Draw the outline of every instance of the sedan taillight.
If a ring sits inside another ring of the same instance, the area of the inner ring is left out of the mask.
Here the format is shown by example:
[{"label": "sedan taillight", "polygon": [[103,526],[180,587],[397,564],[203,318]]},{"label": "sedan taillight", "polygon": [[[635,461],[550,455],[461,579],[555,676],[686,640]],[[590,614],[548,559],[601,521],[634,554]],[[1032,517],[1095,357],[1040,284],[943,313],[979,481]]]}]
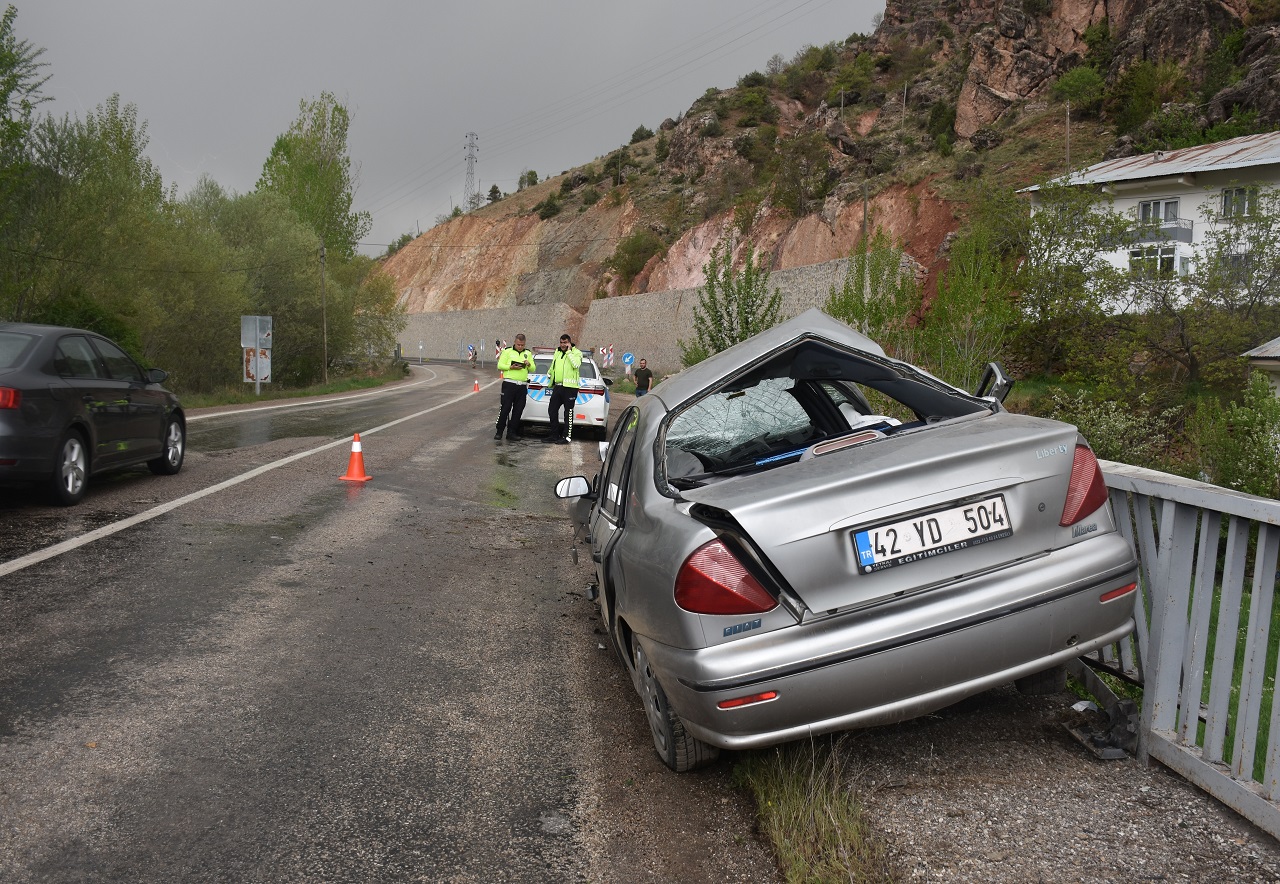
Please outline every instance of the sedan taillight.
[{"label": "sedan taillight", "polygon": [[16,409],[20,407],[21,399],[21,391],[14,388],[0,387],[0,409]]},{"label": "sedan taillight", "polygon": [[1075,524],[1095,511],[1108,501],[1108,491],[1096,458],[1087,445],[1076,444],[1066,500],[1059,526],[1066,527]]},{"label": "sedan taillight", "polygon": [[675,600],[682,609],[695,613],[736,615],[762,613],[776,608],[777,602],[720,540],[712,540],[691,554],[681,567],[675,582]]}]

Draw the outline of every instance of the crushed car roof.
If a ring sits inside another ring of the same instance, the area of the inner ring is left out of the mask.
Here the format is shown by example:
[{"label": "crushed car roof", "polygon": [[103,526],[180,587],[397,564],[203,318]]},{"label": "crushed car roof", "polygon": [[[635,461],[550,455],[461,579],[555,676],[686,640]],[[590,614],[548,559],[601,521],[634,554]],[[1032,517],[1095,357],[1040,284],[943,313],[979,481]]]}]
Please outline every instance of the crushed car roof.
[{"label": "crushed car roof", "polygon": [[882,348],[869,338],[816,308],[812,308],[796,317],[779,324],[710,357],[664,380],[655,390],[668,409],[673,409],[705,392],[709,387],[758,361],[764,356],[807,337],[826,340],[833,344],[882,357],[886,355]]}]

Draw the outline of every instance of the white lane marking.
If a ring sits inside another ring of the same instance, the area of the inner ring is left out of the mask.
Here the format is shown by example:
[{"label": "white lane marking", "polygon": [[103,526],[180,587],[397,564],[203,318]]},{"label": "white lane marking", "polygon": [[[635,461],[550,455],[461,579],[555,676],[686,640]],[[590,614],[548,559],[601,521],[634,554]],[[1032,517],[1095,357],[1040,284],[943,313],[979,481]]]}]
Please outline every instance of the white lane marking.
[{"label": "white lane marking", "polygon": [[[4,576],[150,520],[205,497],[247,481],[272,470],[339,446],[352,444],[353,440],[345,436],[332,442],[282,458],[216,484],[73,538],[52,545],[0,565],[0,576]],[[371,435],[462,401],[473,395],[472,390],[463,395],[415,413],[361,432],[362,436]],[[484,389],[496,382],[491,382]]]},{"label": "white lane marking", "polygon": [[327,405],[331,403],[391,394],[405,390],[434,380],[439,376],[433,371],[429,369],[433,377],[406,384],[390,389],[381,389],[342,397],[320,400],[299,401],[273,405],[256,406],[230,411],[193,415],[186,417],[187,423],[212,418],[286,408]]}]

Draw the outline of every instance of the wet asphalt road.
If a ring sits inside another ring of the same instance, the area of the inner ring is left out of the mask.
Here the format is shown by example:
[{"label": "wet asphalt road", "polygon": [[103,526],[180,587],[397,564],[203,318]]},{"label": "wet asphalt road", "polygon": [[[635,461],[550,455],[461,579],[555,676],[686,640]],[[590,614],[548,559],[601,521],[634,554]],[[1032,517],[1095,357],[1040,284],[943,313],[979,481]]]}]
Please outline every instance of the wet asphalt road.
[{"label": "wet asphalt road", "polygon": [[[492,443],[497,386],[470,395],[472,373],[428,366],[409,384],[370,397],[192,419],[187,464],[176,478],[137,471],[95,482],[80,508],[48,508],[37,495],[4,493],[0,506],[0,882],[771,880],[777,873],[752,834],[750,811],[721,766],[686,778],[668,775],[650,750],[642,714],[622,672],[599,645],[593,607],[581,594],[588,570],[569,561],[570,528],[549,487],[562,475],[594,471],[595,444]],[[23,567],[24,556],[184,498],[184,504],[122,531]],[[362,435],[367,484],[343,483],[355,431]]]}]

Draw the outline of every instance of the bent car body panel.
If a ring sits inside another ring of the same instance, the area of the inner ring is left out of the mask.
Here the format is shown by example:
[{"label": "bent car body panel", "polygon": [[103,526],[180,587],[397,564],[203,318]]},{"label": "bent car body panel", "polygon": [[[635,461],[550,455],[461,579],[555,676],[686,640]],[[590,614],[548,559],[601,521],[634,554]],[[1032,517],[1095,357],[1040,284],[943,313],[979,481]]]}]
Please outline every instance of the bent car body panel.
[{"label": "bent car body panel", "polygon": [[[1133,628],[1135,593],[1102,603],[1101,594],[1135,582],[1137,568],[1099,576],[1095,570],[1114,559],[1119,536],[1111,535],[1094,549],[1075,548],[1044,556],[999,573],[984,575],[931,596],[823,619],[703,649],[676,649],[648,637],[639,637],[679,716],[704,740],[728,749],[757,746],[848,727],[888,723],[922,714],[988,688],[1049,667],[1120,639]],[[770,703],[727,710],[716,708],[719,701],[773,689],[780,696]],[[1045,590],[1028,598],[1023,587],[1030,574]]]}]

